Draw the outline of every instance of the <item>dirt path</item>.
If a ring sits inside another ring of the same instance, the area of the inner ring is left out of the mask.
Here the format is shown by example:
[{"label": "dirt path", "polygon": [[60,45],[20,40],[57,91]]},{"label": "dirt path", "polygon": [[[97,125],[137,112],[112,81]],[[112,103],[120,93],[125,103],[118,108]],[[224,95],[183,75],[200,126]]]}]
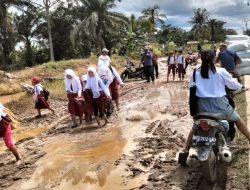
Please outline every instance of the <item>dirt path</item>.
[{"label": "dirt path", "polygon": [[103,128],[97,128],[95,123],[88,126],[84,125],[76,129],[71,129],[66,107],[66,102],[57,101],[53,103],[57,110],[57,116],[51,116],[48,112],[45,117],[38,120],[33,119],[35,112],[31,111],[29,115],[21,115],[23,129],[19,129],[15,134],[15,140],[23,158],[22,164],[18,167],[13,166],[12,155],[7,152],[0,154],[0,189],[20,190],[29,189],[45,189],[100,190],[151,189],[157,190],[186,189],[224,189],[224,181],[215,187],[211,187],[203,183],[198,166],[183,168],[176,165],[176,154],[184,145],[186,136],[192,125],[192,120],[188,113],[188,97],[187,82],[166,83],[166,68],[164,63],[160,63],[160,79],[150,84],[139,82],[128,83],[122,92],[121,105],[121,111],[117,113],[118,117],[111,118],[113,123]]}]

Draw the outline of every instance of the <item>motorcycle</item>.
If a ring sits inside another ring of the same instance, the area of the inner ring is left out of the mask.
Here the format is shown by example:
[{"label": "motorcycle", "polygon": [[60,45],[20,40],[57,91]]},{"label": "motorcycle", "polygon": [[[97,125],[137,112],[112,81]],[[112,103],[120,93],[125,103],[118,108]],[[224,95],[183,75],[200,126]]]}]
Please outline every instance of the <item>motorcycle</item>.
[{"label": "motorcycle", "polygon": [[214,184],[217,177],[217,170],[219,162],[223,162],[230,163],[232,159],[232,154],[228,145],[229,139],[228,137],[229,125],[228,121],[222,120],[223,116],[217,113],[200,113],[194,117],[194,124],[193,131],[192,146],[189,152],[193,152],[193,154],[189,156],[190,159],[194,158],[201,162],[201,168],[204,178],[207,181],[205,182]]},{"label": "motorcycle", "polygon": [[[121,78],[124,82],[128,77],[128,79],[135,78],[142,78],[140,79],[145,80],[146,78],[146,77],[144,73],[144,69],[143,67],[135,68],[134,62],[133,64],[131,61],[128,61],[125,67],[123,72],[121,74]],[[134,67],[135,69],[133,72]]]}]

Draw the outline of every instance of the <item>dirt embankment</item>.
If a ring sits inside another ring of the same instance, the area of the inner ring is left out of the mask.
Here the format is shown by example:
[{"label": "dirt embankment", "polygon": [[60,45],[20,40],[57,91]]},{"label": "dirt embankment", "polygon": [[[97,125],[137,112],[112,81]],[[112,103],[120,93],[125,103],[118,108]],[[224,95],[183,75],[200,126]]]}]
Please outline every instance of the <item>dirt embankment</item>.
[{"label": "dirt embankment", "polygon": [[67,113],[67,103],[64,99],[53,101],[52,105],[56,108],[57,114],[53,117],[46,111],[44,117],[38,120],[34,119],[35,111],[31,110],[19,115],[23,126],[13,133],[19,150],[23,158],[22,164],[18,166],[13,165],[13,158],[10,153],[1,150],[0,159],[0,189],[37,189],[108,190],[136,190],[143,189],[147,190],[196,189],[225,189],[226,179],[220,179],[217,186],[204,185],[202,177],[199,171],[199,165],[191,167],[180,167],[176,162],[176,153],[184,147],[186,137],[192,125],[192,120],[188,112],[188,95],[187,80],[183,83],[177,82],[166,83],[166,68],[164,63],[160,63],[160,78],[154,83],[149,84],[142,82],[127,83],[121,94],[121,111],[111,118],[112,123],[102,128],[98,128],[94,122],[89,125],[83,125],[75,129],[70,128],[71,123]]}]

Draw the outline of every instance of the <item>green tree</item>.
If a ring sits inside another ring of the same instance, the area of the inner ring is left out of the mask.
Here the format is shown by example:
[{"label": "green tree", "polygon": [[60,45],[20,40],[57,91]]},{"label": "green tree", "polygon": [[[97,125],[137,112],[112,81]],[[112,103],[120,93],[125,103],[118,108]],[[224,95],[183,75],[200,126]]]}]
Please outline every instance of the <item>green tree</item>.
[{"label": "green tree", "polygon": [[97,52],[100,52],[102,48],[106,46],[105,37],[106,39],[108,34],[112,36],[116,30],[116,32],[121,29],[128,26],[129,20],[125,15],[115,12],[109,10],[116,7],[116,0],[80,0],[81,4],[81,7],[78,7],[78,14],[82,15],[81,20],[72,32],[71,38],[74,43],[78,34],[88,36],[88,40],[96,47]]},{"label": "green tree", "polygon": [[23,14],[19,15],[15,15],[14,21],[16,30],[17,30],[17,34],[19,41],[21,41],[25,43],[26,49],[25,56],[26,64],[29,66],[33,66],[34,62],[33,61],[33,51],[31,43],[32,43],[32,39],[36,34],[36,30],[38,26],[40,21],[40,17],[38,12],[35,7],[29,7],[28,9],[23,12]]},{"label": "green tree", "polygon": [[194,15],[195,16],[191,17],[191,21],[189,21],[193,26],[191,31],[193,31],[195,33],[196,39],[197,40],[205,39],[208,35],[207,34],[208,29],[207,27],[207,23],[209,15],[209,12],[205,9],[198,8],[193,10]]},{"label": "green tree", "polygon": [[226,22],[215,19],[209,19],[208,21],[208,25],[210,29],[210,40],[216,42],[220,41],[224,41],[226,39],[225,36],[225,31],[224,26]]},{"label": "green tree", "polygon": [[50,61],[54,61],[54,55],[53,40],[51,28],[51,9],[63,2],[60,0],[42,0],[42,3],[38,3],[34,0],[33,0],[33,4],[35,4],[39,7],[43,8],[45,11],[45,18],[47,22],[47,26],[48,38],[50,53]]},{"label": "green tree", "polygon": [[157,34],[156,36],[158,43],[163,44],[165,44],[167,42],[173,42],[177,45],[179,46],[184,45],[187,40],[187,32],[180,28],[171,26],[172,25],[163,25],[161,28],[161,29]]},{"label": "green tree", "polygon": [[1,0],[0,3],[0,64],[2,65],[6,65],[11,64],[11,60],[10,55],[13,50],[15,46],[14,41],[12,21],[12,17],[11,16],[8,12],[8,9],[12,6],[14,6],[18,8],[22,8],[22,7],[30,5],[28,0]]},{"label": "green tree", "polygon": [[159,23],[163,24],[167,18],[166,14],[161,14],[159,13],[160,7],[157,5],[152,6],[154,7],[150,7],[148,8],[143,10],[142,12],[142,16],[139,18],[147,19],[155,26],[157,22],[161,22]]}]

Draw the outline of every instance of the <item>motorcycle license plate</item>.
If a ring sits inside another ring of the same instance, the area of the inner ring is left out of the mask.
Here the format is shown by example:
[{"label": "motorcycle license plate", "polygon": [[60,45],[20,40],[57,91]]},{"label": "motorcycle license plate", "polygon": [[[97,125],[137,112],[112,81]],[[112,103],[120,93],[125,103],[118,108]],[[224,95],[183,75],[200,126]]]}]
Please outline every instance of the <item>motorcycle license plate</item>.
[{"label": "motorcycle license plate", "polygon": [[215,144],[216,142],[216,138],[215,137],[211,137],[197,136],[194,135],[192,139],[194,142],[199,143],[204,143]]}]

